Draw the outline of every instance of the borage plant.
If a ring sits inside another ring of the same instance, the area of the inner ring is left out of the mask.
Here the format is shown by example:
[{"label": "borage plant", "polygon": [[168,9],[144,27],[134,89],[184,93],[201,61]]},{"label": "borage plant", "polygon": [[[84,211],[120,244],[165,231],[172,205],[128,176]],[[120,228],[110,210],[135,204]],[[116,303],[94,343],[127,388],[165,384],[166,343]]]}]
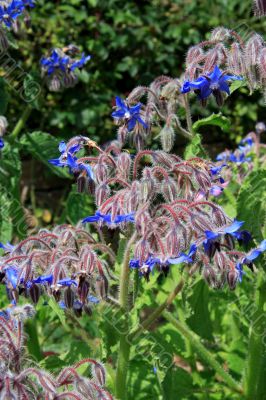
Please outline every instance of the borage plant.
[{"label": "borage plant", "polygon": [[[263,132],[262,126],[242,142],[237,153],[224,152],[214,163],[205,156],[196,128],[205,124],[221,125],[224,121],[220,113],[207,119],[193,123],[190,110],[190,95],[194,92],[203,107],[213,96],[219,108],[230,93],[230,83],[240,86],[246,82],[251,90],[258,88],[264,90],[265,78],[265,48],[263,38],[255,34],[245,42],[236,32],[223,28],[219,28],[211,34],[211,39],[191,48],[187,54],[185,75],[181,80],[163,76],[158,78],[147,87],[136,87],[125,100],[116,96],[116,106],[112,113],[118,132],[117,139],[102,146],[84,136],[76,136],[67,142],[59,143],[59,157],[48,161],[53,165],[68,169],[76,178],[78,191],[94,196],[97,209],[93,215],[87,216],[75,227],[65,224],[50,230],[43,229],[16,244],[2,244],[5,254],[0,258],[1,280],[6,287],[12,310],[16,310],[21,296],[38,303],[42,294],[57,301],[58,306],[79,316],[83,314],[94,315],[93,304],[101,302],[103,331],[113,324],[114,346],[117,351],[108,362],[117,370],[111,385],[118,399],[125,400],[130,394],[131,365],[141,352],[141,333],[160,328],[161,321],[178,330],[185,339],[187,348],[192,346],[206,365],[214,370],[223,382],[219,389],[223,398],[259,399],[263,389],[263,362],[256,364],[256,357],[264,348],[263,337],[258,338],[253,326],[250,333],[250,349],[247,360],[243,385],[232,377],[185,322],[187,310],[187,294],[199,280],[199,274],[213,290],[228,287],[233,291],[246,275],[257,282],[258,307],[254,318],[263,318],[263,305],[265,301],[265,278],[262,268],[259,273],[253,262],[266,251],[266,242],[259,231],[251,232],[242,228],[244,222],[228,215],[215,198],[230,187],[228,180],[235,175],[230,163],[240,165],[249,161],[249,154],[256,142],[257,155],[250,176],[260,172],[259,150],[264,147],[259,144],[259,133]],[[64,369],[55,381],[35,369],[30,370],[50,398],[112,398],[102,387],[104,383],[104,370],[100,363],[93,361],[96,379],[83,381],[76,371],[76,367]],[[75,69],[83,67],[88,60],[84,55],[78,60],[72,58],[76,48],[72,46],[62,50],[55,50],[41,62],[50,89],[57,90],[71,86],[76,80]],[[175,398],[175,390],[168,396],[169,372],[177,362],[172,352],[170,366],[157,361],[151,364],[159,383],[158,398]],[[189,141],[184,158],[170,152],[174,145],[177,132]],[[12,382],[12,390],[29,395],[23,381],[25,374],[19,370]],[[7,318],[0,319],[7,337],[14,334],[13,312],[7,310]],[[161,302],[147,313],[143,298],[147,286],[151,289],[150,294]],[[180,398],[199,398],[197,391],[208,392],[199,378],[189,397]],[[175,305],[181,308],[176,296],[182,292],[184,312],[175,317]],[[57,388],[69,384],[75,389],[54,395]],[[11,391],[11,387],[3,372],[2,392]],[[154,136],[160,137],[163,149],[157,151]],[[186,127],[178,116],[181,109],[185,109]],[[17,138],[25,120],[10,137]],[[190,359],[192,366],[197,368],[195,357]],[[35,381],[28,380],[27,384],[34,389]],[[116,314],[120,317],[117,325],[113,321]],[[103,319],[111,313],[109,324]],[[112,354],[109,348],[105,353],[106,358]],[[139,101],[145,96],[147,100],[145,105]],[[168,279],[174,284],[169,291]],[[85,382],[81,390],[79,385],[80,381]],[[163,340],[163,336],[158,335],[156,340]]]}]

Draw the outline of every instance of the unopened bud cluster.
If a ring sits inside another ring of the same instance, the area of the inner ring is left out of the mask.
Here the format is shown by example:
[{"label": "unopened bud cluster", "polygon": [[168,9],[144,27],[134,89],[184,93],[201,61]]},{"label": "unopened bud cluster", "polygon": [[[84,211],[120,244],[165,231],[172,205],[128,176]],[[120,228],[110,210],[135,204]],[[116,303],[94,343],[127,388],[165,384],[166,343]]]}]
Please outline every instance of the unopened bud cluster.
[{"label": "unopened bud cluster", "polygon": [[[22,309],[16,312],[15,308],[6,316],[0,315],[0,399],[21,399],[25,400],[38,399],[47,399],[51,400],[60,398],[82,400],[86,399],[97,400],[112,400],[112,396],[104,389],[106,373],[104,366],[94,359],[85,359],[72,366],[67,367],[63,369],[55,376],[48,372],[35,366],[26,356],[25,351],[25,341],[23,323],[19,315],[23,314]],[[85,377],[78,372],[78,367],[87,364],[91,365],[92,373],[92,378]],[[25,305],[24,309],[30,309],[31,305]]]}]

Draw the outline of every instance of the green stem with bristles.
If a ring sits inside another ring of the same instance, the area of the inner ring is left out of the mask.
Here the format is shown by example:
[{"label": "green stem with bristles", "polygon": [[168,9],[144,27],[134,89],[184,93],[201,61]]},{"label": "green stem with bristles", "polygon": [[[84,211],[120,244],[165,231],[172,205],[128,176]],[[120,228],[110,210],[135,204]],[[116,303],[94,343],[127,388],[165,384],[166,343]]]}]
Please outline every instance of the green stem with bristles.
[{"label": "green stem with bristles", "polygon": [[124,314],[120,334],[120,340],[118,358],[116,373],[116,395],[117,399],[122,400],[126,400],[127,396],[127,375],[130,353],[130,341],[128,340],[129,324],[129,268],[130,254],[132,246],[135,242],[137,234],[135,232],[128,242],[125,250],[120,277],[120,283],[119,302],[121,309]]}]

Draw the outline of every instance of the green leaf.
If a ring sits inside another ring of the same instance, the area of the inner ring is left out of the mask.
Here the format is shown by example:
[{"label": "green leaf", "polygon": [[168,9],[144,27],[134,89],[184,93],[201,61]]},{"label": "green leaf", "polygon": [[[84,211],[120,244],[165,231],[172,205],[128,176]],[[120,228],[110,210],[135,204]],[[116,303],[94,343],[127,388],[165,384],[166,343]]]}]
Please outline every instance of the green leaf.
[{"label": "green leaf", "polygon": [[193,313],[186,322],[190,327],[196,333],[203,338],[208,339],[213,339],[212,330],[212,326],[210,316],[210,312],[208,307],[209,301],[209,288],[206,283],[202,279],[193,286],[192,291],[192,295],[187,299]]},{"label": "green leaf", "polygon": [[199,132],[198,131],[200,127],[210,125],[219,126],[223,131],[228,132],[230,129],[230,122],[228,118],[224,116],[220,113],[216,114],[213,113],[213,114],[206,118],[201,119],[195,122],[192,127],[195,132]]},{"label": "green leaf", "polygon": [[93,201],[91,197],[86,193],[78,193],[77,190],[77,186],[74,184],[71,191],[68,196],[66,203],[65,213],[64,217],[68,219],[72,225],[76,225],[80,220],[93,213]]},{"label": "green leaf", "polygon": [[192,398],[190,397],[193,393],[193,382],[192,377],[189,373],[182,369],[172,366],[174,367],[169,368],[166,375],[164,381],[163,379],[162,385],[164,393],[164,398],[168,400],[185,399]]},{"label": "green leaf", "polygon": [[62,178],[69,178],[69,175],[66,169],[54,166],[47,161],[50,159],[57,158],[61,155],[58,150],[58,145],[60,140],[54,137],[48,133],[37,131],[36,132],[28,133],[22,136],[20,140],[20,144],[25,151],[31,154],[35,158],[45,164],[48,169],[58,176]]},{"label": "green leaf", "polygon": [[263,238],[263,230],[266,225],[266,211],[265,207],[266,197],[266,170],[253,170],[244,181],[241,186],[237,201],[237,211],[238,219],[245,221],[245,228],[249,230],[256,240],[261,241]]},{"label": "green leaf", "polygon": [[5,82],[3,78],[0,78],[0,115],[5,115],[7,108],[9,97],[7,92],[6,91],[6,86]]},{"label": "green leaf", "polygon": [[207,156],[205,151],[201,143],[201,135],[199,134],[195,134],[193,138],[186,148],[185,150],[184,157],[186,160],[194,157],[201,156],[205,157]]},{"label": "green leaf", "polygon": [[230,92],[231,94],[236,90],[242,87],[248,86],[247,85],[245,80],[236,80],[232,82],[230,86]]},{"label": "green leaf", "polygon": [[18,148],[9,144],[7,140],[5,142],[5,146],[0,155],[0,184],[1,214],[0,218],[1,232],[2,237],[0,239],[3,241],[10,240],[14,233],[23,238],[27,229],[23,208],[20,202],[20,187],[21,165]]}]

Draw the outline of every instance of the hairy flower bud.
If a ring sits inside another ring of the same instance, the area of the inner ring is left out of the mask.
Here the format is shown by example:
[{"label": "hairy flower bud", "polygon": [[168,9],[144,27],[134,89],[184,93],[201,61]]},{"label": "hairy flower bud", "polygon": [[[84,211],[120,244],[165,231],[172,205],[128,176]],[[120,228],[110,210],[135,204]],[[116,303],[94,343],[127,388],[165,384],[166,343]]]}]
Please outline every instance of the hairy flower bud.
[{"label": "hairy flower bud", "polygon": [[55,92],[59,92],[61,90],[62,86],[60,77],[55,74],[49,79],[48,84],[48,86],[49,90]]},{"label": "hairy flower bud", "polygon": [[4,136],[5,133],[8,126],[8,124],[7,120],[4,116],[0,116],[0,139],[3,135]]},{"label": "hairy flower bud", "polygon": [[230,269],[230,270],[227,274],[227,281],[230,289],[233,290],[235,289],[237,281],[238,281],[238,272],[234,269]]},{"label": "hairy flower bud", "polygon": [[230,36],[230,31],[227,29],[223,27],[218,27],[214,29],[213,30],[211,34],[210,40],[213,41],[223,41],[229,38]]},{"label": "hairy flower bud", "polygon": [[264,0],[254,0],[254,14],[259,17],[265,16],[266,14],[266,1]]},{"label": "hairy flower bud", "polygon": [[78,295],[80,299],[81,303],[83,303],[83,305],[86,301],[89,293],[90,285],[88,280],[84,277],[80,277],[78,288]]},{"label": "hairy flower bud", "polygon": [[95,285],[96,291],[99,297],[103,299],[106,299],[108,294],[108,282],[107,278],[103,275],[99,275],[96,279]]},{"label": "hairy flower bud", "polygon": [[104,386],[106,381],[106,373],[105,369],[102,364],[98,363],[94,363],[92,368],[93,374],[97,382],[100,386]]},{"label": "hairy flower bud", "polygon": [[262,85],[265,86],[266,80],[266,47],[263,47],[263,48],[260,53],[259,58],[259,65],[258,63],[259,69],[260,77],[262,81]]},{"label": "hairy flower bud", "polygon": [[253,66],[259,63],[259,57],[260,53],[263,48],[264,44],[264,40],[261,36],[257,34],[253,34],[247,42],[245,46],[245,57],[246,65],[249,66]]},{"label": "hairy flower bud", "polygon": [[245,70],[244,54],[239,43],[233,42],[235,43],[232,43],[228,52],[227,63],[229,70],[233,72],[233,73],[237,75],[241,75],[244,74]]},{"label": "hairy flower bud", "polygon": [[119,173],[119,177],[127,179],[129,177],[131,165],[131,158],[129,153],[123,152],[117,158],[116,162]]},{"label": "hairy flower bud", "polygon": [[203,276],[206,281],[210,287],[216,287],[217,283],[216,273],[212,267],[204,267],[203,272]]},{"label": "hairy flower bud", "polygon": [[73,307],[74,303],[75,295],[74,296],[74,292],[71,287],[71,285],[64,290],[64,300],[65,306],[69,309],[71,309]]},{"label": "hairy flower bud", "polygon": [[202,59],[203,55],[203,51],[201,47],[197,45],[195,46],[190,47],[187,53],[186,60],[186,66],[188,67],[192,64],[194,64]]},{"label": "hairy flower bud", "polygon": [[170,178],[166,179],[164,179],[161,185],[161,191],[164,197],[167,202],[172,202],[177,198],[179,190],[177,184],[174,179]]},{"label": "hairy flower bud", "polygon": [[102,183],[102,184],[96,187],[95,192],[95,198],[96,204],[99,208],[102,205],[105,200],[107,200],[110,195],[111,191],[109,186],[104,183]]},{"label": "hairy flower bud", "polygon": [[34,304],[37,304],[39,300],[41,293],[41,289],[39,285],[37,284],[32,284],[30,288],[29,289],[29,294]]},{"label": "hairy flower bud", "polygon": [[160,135],[161,142],[163,150],[166,152],[170,152],[174,144],[175,138],[175,133],[173,128],[172,127],[172,126],[165,125],[163,129],[161,130]]}]

